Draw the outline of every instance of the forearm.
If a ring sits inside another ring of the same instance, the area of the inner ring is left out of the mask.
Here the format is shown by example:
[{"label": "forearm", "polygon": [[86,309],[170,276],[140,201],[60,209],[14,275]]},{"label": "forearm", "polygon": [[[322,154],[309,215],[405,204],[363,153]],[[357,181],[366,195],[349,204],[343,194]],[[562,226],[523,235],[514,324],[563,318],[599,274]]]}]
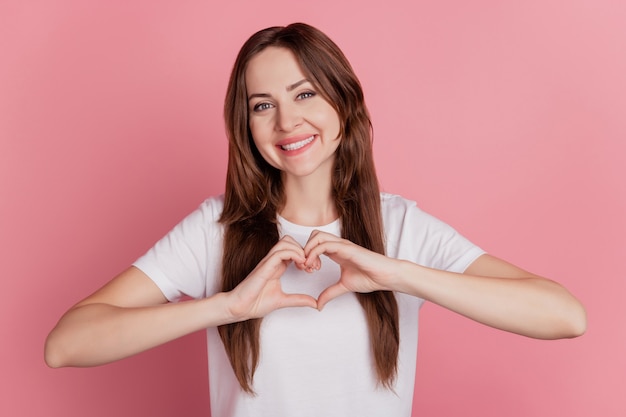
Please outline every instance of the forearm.
[{"label": "forearm", "polygon": [[492,327],[531,337],[543,339],[553,339],[578,336],[583,333],[586,323],[584,308],[567,290],[555,282],[530,274],[526,277],[490,277],[460,274],[427,268],[408,262],[400,261],[399,274],[394,285],[394,290],[419,297],[428,300],[467,317]]},{"label": "forearm", "polygon": [[126,308],[100,303],[87,304],[73,308],[64,315],[46,340],[45,355],[46,362],[52,367],[75,366],[95,366],[127,357],[183,336],[205,328],[228,323],[233,321],[225,302],[225,294],[218,294],[206,299],[156,305],[155,306]]}]

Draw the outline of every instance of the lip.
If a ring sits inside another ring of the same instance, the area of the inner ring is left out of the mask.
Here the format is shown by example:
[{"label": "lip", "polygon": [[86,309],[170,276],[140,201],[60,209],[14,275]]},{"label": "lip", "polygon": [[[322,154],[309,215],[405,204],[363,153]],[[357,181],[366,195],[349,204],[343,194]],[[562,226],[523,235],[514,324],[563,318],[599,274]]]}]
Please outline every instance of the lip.
[{"label": "lip", "polygon": [[[317,139],[318,135],[314,134],[303,134],[301,135],[293,136],[282,140],[277,143],[276,146],[281,152],[291,155],[297,154],[302,152],[306,150]],[[284,149],[285,146],[293,145],[302,142],[309,140],[307,139],[311,139],[308,143],[304,143],[302,146],[295,149]]]},{"label": "lip", "polygon": [[291,144],[296,143],[318,135],[312,134],[300,134],[302,135],[293,136],[282,140],[277,143],[276,144],[277,147],[285,146]]}]

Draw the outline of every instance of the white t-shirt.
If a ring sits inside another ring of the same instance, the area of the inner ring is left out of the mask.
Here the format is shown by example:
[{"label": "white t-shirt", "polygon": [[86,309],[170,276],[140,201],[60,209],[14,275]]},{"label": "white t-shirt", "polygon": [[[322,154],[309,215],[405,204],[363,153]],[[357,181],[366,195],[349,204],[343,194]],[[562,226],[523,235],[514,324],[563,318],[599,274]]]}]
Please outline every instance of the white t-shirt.
[{"label": "white t-shirt", "polygon": [[[369,333],[364,313],[354,294],[346,294],[329,302],[321,312],[311,308],[286,308],[272,312],[263,319],[261,327],[259,364],[253,380],[254,397],[241,390],[232,370],[216,328],[207,328],[210,397],[212,416],[217,417],[243,417],[264,416],[281,417],[410,416],[412,406],[418,334],[418,313],[424,300],[403,294],[396,294],[399,309],[400,337],[398,376],[393,391],[378,386],[370,349]],[[174,301],[185,295],[200,298],[214,294],[218,290],[222,250],[223,226],[217,222],[223,207],[223,196],[208,198],[199,208],[189,215],[134,264],[152,278],[169,300]],[[408,260],[429,267],[461,273],[484,252],[447,225],[417,208],[416,204],[399,196],[382,193],[381,198],[386,241],[386,254],[391,257]],[[304,293],[317,297],[320,292],[338,279],[339,267],[330,258],[322,257],[322,269],[310,275],[290,266],[280,280],[285,292]],[[279,217],[280,236],[290,235],[303,246],[314,229],[340,235],[340,220],[324,226],[306,227],[291,223]]]}]

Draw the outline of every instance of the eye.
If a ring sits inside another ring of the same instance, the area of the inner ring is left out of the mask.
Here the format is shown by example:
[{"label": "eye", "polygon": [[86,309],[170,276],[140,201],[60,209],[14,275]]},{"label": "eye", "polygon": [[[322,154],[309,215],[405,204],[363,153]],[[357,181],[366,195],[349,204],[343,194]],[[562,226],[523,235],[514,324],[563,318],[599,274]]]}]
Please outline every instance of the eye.
[{"label": "eye", "polygon": [[311,91],[304,91],[306,92],[299,93],[296,98],[299,100],[310,98],[315,96],[316,94],[315,92]]},{"label": "eye", "polygon": [[258,112],[260,112],[269,109],[273,107],[273,105],[267,102],[262,102],[257,104],[253,107],[253,111]]}]

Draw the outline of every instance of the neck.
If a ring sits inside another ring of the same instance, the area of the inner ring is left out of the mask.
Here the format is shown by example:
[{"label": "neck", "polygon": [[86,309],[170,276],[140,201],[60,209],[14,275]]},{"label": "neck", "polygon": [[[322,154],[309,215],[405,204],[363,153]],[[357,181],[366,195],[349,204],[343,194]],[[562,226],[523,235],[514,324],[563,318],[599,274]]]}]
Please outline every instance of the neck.
[{"label": "neck", "polygon": [[285,204],[279,211],[280,215],[290,222],[304,226],[319,226],[328,224],[337,219],[338,215],[332,195],[332,189],[330,176],[311,175],[304,177],[283,176],[283,181],[285,200]]}]

